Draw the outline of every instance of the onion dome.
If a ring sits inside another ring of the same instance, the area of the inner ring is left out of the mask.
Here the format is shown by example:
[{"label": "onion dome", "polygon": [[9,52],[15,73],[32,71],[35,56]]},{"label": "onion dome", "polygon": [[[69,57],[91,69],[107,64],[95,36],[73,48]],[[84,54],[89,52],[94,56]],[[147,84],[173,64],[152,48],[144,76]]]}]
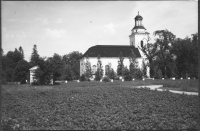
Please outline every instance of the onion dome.
[{"label": "onion dome", "polygon": [[139,11],[138,10],[138,14],[135,18],[135,20],[142,20],[143,18],[143,17],[139,15]]}]

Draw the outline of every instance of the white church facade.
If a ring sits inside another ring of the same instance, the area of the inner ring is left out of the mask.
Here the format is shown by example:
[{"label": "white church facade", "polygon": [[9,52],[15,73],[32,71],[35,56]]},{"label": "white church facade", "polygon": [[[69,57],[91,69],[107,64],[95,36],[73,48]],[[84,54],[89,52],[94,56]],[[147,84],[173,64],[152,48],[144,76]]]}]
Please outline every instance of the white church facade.
[{"label": "white church facade", "polygon": [[[85,65],[86,61],[86,57],[88,57],[91,64],[92,71],[95,72],[97,64],[97,58],[99,54],[100,56],[104,72],[104,76],[107,65],[111,64],[111,69],[112,67],[114,71],[117,72],[117,68],[119,59],[120,52],[124,58],[124,62],[123,62],[125,67],[129,68],[130,64],[129,57],[130,56],[132,51],[133,51],[136,56],[137,59],[136,60],[138,63],[138,68],[142,69],[142,64],[143,60],[147,63],[146,57],[140,49],[143,46],[147,43],[148,36],[149,34],[146,30],[142,23],[143,18],[139,15],[139,11],[138,14],[135,18],[135,25],[133,29],[131,31],[131,35],[129,36],[130,40],[130,44],[128,45],[97,45],[89,48],[83,55],[80,60],[80,76],[85,73],[86,68]],[[147,67],[147,77],[149,77],[149,67]]]}]

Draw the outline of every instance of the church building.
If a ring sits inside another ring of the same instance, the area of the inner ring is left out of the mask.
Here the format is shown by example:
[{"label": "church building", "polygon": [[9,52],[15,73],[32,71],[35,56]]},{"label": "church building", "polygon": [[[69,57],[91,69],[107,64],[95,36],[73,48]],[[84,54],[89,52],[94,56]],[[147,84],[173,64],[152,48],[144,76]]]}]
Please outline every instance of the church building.
[{"label": "church building", "polygon": [[[139,11],[138,14],[135,18],[135,24],[134,28],[131,31],[131,35],[129,36],[130,40],[130,44],[128,45],[96,45],[89,48],[83,55],[80,60],[80,76],[85,73],[86,68],[85,65],[86,61],[86,57],[88,57],[91,64],[92,71],[94,74],[97,69],[97,58],[99,54],[100,56],[104,72],[104,76],[108,65],[111,64],[111,69],[112,67],[114,71],[117,72],[117,68],[119,59],[120,52],[124,58],[124,63],[123,61],[124,67],[126,67],[129,69],[130,64],[129,57],[131,55],[131,51],[133,51],[136,56],[137,59],[136,60],[138,63],[138,68],[142,69],[142,64],[143,60],[147,63],[146,57],[142,51],[141,52],[140,47],[144,46],[147,42],[147,39],[149,34],[146,30],[142,23],[143,17],[139,15]],[[149,77],[149,67],[147,67],[147,77]]]}]

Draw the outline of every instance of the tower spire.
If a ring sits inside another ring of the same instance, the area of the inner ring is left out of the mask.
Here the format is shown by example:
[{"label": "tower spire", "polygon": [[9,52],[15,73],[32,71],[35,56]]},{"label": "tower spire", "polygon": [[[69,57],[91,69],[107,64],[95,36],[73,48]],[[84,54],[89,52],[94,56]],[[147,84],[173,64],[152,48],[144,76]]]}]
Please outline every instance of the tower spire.
[{"label": "tower spire", "polygon": [[138,14],[139,16],[139,12],[138,10]]}]

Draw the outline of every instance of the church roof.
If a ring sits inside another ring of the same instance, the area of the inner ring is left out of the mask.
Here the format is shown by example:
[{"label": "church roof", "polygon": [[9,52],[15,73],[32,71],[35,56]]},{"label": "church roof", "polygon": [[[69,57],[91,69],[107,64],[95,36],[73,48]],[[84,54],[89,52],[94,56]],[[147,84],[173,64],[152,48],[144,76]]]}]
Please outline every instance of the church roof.
[{"label": "church roof", "polygon": [[131,30],[138,29],[145,29],[146,31],[146,28],[142,26],[136,26]]},{"label": "church roof", "polygon": [[81,58],[88,56],[89,57],[98,57],[96,56],[100,55],[100,57],[119,57],[121,51],[123,57],[129,57],[131,54],[131,48],[136,56],[137,57],[141,57],[140,53],[139,52],[138,48],[133,47],[135,46],[130,46],[114,45],[95,45],[97,46],[90,47]]},{"label": "church roof", "polygon": [[35,66],[29,69],[30,70],[35,70],[39,68],[38,66]]}]

